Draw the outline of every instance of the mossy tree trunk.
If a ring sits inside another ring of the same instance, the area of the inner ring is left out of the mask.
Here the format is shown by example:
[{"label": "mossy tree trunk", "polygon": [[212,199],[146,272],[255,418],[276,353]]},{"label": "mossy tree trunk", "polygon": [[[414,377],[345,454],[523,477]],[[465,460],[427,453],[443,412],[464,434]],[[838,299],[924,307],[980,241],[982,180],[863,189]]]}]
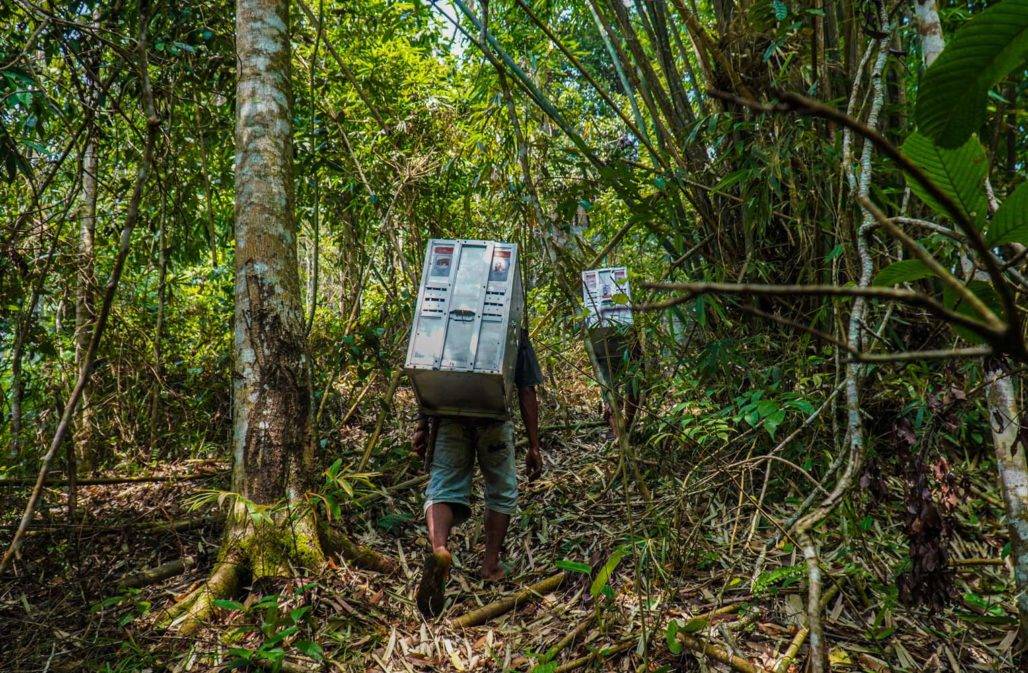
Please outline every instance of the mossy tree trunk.
[{"label": "mossy tree trunk", "polygon": [[384,573],[395,572],[395,561],[371,549],[354,544],[341,533],[320,524],[307,494],[315,470],[310,412],[310,375],[300,291],[296,225],[293,212],[293,154],[291,118],[289,0],[236,0],[237,89],[235,143],[235,267],[233,353],[233,497],[217,561],[207,582],[161,615],[157,623],[185,634],[195,631],[212,612],[215,599],[235,594],[247,580],[291,575],[294,568],[316,568],[324,562],[328,552],[337,552],[354,563]]},{"label": "mossy tree trunk", "polygon": [[289,0],[236,0],[237,87],[235,141],[235,268],[233,354],[233,488],[235,499],[228,514],[219,559],[207,583],[165,614],[165,622],[183,632],[193,631],[211,611],[213,599],[235,593],[244,579],[288,575],[291,567],[315,567],[325,560],[313,509],[306,503],[307,482],[314,466],[309,447],[309,362],[306,354],[293,205],[293,154],[291,118]]}]

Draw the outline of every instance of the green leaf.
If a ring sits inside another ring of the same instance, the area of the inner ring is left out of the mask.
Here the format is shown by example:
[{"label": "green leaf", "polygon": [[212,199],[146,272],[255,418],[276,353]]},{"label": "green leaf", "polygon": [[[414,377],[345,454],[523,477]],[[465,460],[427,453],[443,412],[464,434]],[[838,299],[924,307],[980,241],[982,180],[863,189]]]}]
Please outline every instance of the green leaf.
[{"label": "green leaf", "polygon": [[960,146],[981,126],[985,118],[988,90],[1021,64],[1028,53],[1028,0],[1004,0],[975,15],[958,29],[936,61],[927,70],[920,87],[915,116],[919,130],[943,146],[952,148]]},{"label": "green leaf", "polygon": [[1028,244],[1028,182],[1024,182],[1012,192],[1004,201],[991,220],[986,241],[990,247],[1011,243],[1017,243]]},{"label": "green leaf", "polygon": [[556,562],[556,567],[562,570],[589,575],[591,572],[591,568],[588,564],[567,559],[563,559]]},{"label": "green leaf", "polygon": [[781,0],[772,0],[772,5],[775,18],[779,21],[783,21],[788,16],[789,10],[787,5]]},{"label": "green leaf", "polygon": [[608,583],[610,578],[614,571],[630,550],[630,547],[624,546],[616,550],[610,557],[601,569],[597,573],[590,587],[590,594],[595,599],[608,588]]},{"label": "green leaf", "polygon": [[779,408],[777,411],[767,416],[763,421],[763,426],[773,440],[778,428],[785,419],[785,411]]},{"label": "green leaf", "polygon": [[876,286],[889,287],[933,276],[933,272],[920,260],[908,259],[893,263],[881,269],[873,279],[872,285]]},{"label": "green leaf", "polygon": [[227,610],[236,610],[241,611],[245,609],[245,606],[241,603],[237,601],[226,599],[214,599],[212,602],[216,607]]},{"label": "green leaf", "polygon": [[[957,149],[947,149],[933,144],[931,140],[918,132],[913,132],[904,143],[901,149],[926,175],[933,182],[957,204],[970,219],[982,218],[986,212],[984,182],[988,172],[988,164],[985,151],[977,137],[971,137]],[[911,190],[942,217],[949,218],[949,213],[925,191],[921,184],[907,176],[907,183]]]},{"label": "green leaf", "polygon": [[668,622],[666,630],[665,636],[668,649],[673,655],[677,655],[681,653],[683,649],[682,645],[678,640],[678,634],[680,630],[679,623],[673,619]]},{"label": "green leaf", "polygon": [[324,657],[323,649],[317,643],[304,640],[295,642],[294,647],[303,654],[317,661],[321,661]]}]

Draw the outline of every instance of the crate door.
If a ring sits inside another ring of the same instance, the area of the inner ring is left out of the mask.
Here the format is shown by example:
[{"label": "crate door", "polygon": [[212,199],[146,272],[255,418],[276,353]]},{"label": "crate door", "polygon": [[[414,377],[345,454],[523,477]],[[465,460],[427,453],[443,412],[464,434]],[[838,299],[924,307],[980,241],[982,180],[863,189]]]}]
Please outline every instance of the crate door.
[{"label": "crate door", "polygon": [[440,365],[447,322],[447,311],[452,272],[452,266],[457,246],[453,241],[433,240],[429,242],[422,276],[422,284],[413,331],[408,352],[407,365],[411,367],[426,367],[435,368]]},{"label": "crate door", "polygon": [[484,242],[465,242],[459,246],[456,271],[452,283],[451,297],[448,309],[446,335],[441,366],[445,368],[472,369],[475,361],[492,256],[493,244]]}]

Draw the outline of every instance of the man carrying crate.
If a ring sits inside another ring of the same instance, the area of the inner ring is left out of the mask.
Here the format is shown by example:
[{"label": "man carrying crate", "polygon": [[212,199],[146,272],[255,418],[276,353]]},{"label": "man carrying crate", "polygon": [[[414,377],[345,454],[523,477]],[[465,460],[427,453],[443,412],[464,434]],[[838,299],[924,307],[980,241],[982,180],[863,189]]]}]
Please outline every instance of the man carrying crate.
[{"label": "man carrying crate", "polygon": [[[512,422],[500,420],[422,415],[418,419],[412,442],[415,453],[429,464],[429,481],[426,489],[425,514],[432,551],[426,554],[422,576],[416,595],[417,608],[427,617],[437,616],[444,608],[444,592],[452,560],[447,544],[451,528],[468,518],[474,463],[478,463],[484,479],[485,521],[485,547],[481,575],[486,581],[500,581],[505,573],[500,563],[500,554],[511,517],[516,510],[518,494]],[[543,465],[539,445],[537,385],[542,384],[542,374],[526,329],[521,330],[514,377],[521,415],[529,439],[526,459],[527,477],[533,482],[541,473]]]}]

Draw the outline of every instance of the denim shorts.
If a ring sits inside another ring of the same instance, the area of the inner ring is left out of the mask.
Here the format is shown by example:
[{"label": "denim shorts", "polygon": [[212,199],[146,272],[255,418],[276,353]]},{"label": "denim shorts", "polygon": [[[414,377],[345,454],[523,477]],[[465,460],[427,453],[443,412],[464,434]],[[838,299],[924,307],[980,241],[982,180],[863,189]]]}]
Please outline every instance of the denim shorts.
[{"label": "denim shorts", "polygon": [[480,466],[484,481],[484,500],[487,508],[503,514],[513,514],[517,507],[517,485],[512,424],[508,421],[440,418],[428,485],[426,489],[425,509],[436,503],[445,503],[454,506],[455,521],[466,519],[470,512],[472,479],[475,461]]}]

